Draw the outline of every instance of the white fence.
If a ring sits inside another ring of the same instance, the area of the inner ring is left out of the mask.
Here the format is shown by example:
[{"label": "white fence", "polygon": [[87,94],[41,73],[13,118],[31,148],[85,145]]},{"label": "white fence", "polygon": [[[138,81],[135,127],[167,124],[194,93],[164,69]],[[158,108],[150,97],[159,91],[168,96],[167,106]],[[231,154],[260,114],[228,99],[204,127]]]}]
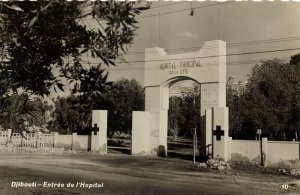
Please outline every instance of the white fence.
[{"label": "white fence", "polygon": [[53,133],[52,134],[34,133],[24,133],[23,135],[19,133],[12,133],[9,131],[3,131],[1,132],[0,133],[0,144],[6,144],[10,143],[14,146],[27,147],[44,147],[42,146],[49,147],[55,147],[56,140],[57,134]]},{"label": "white fence", "polygon": [[89,151],[89,150],[94,151],[100,153],[99,149],[100,143],[100,138],[99,134],[95,134],[93,131],[90,135],[77,135],[77,132],[70,135],[61,135],[56,132],[55,133],[45,134],[40,132],[36,133],[22,133],[24,134],[16,133],[11,133],[11,129],[7,131],[0,131],[0,145],[4,145],[11,144],[15,147],[52,147],[63,148],[72,150]]}]

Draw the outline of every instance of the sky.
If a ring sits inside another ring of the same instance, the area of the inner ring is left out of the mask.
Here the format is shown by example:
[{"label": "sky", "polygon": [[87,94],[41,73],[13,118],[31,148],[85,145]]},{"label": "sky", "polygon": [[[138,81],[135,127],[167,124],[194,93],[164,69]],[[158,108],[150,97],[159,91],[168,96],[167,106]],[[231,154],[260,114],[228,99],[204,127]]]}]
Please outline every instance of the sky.
[{"label": "sky", "polygon": [[[117,67],[112,67],[108,68],[110,80],[117,80],[121,78],[136,78],[143,86],[144,78],[144,73],[143,64],[145,48],[158,47],[164,48],[168,54],[191,52],[199,50],[205,41],[214,40],[224,40],[227,44],[227,77],[231,76],[237,81],[241,80],[245,81],[253,66],[263,60],[278,58],[289,61],[290,57],[300,52],[300,3],[294,2],[282,2],[278,1],[272,2],[265,1],[261,2],[237,2],[233,1],[223,2],[210,1],[200,2],[177,1],[173,2],[169,1],[160,1],[158,2],[153,2],[150,9],[137,16],[139,29],[137,30],[135,39],[124,56],[127,62],[119,63]],[[193,14],[191,16],[191,10],[193,10]],[[185,85],[183,83],[176,86]]]}]

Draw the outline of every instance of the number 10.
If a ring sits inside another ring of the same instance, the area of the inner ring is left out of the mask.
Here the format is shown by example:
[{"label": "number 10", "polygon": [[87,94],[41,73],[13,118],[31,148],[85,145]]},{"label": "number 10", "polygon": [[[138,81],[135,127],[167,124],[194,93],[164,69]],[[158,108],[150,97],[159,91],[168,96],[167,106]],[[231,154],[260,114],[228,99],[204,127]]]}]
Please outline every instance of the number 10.
[{"label": "number 10", "polygon": [[284,189],[284,190],[288,189],[289,185],[288,187],[288,184],[282,184],[282,189]]}]

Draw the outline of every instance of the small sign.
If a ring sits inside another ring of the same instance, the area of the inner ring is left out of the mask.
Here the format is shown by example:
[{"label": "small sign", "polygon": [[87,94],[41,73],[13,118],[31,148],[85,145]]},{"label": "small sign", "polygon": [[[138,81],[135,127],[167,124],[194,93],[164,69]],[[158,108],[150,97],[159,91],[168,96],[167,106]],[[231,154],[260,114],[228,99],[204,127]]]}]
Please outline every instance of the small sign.
[{"label": "small sign", "polygon": [[196,135],[196,128],[193,128],[191,129],[192,135]]},{"label": "small sign", "polygon": [[262,134],[262,130],[261,129],[257,129],[257,134],[260,135]]}]

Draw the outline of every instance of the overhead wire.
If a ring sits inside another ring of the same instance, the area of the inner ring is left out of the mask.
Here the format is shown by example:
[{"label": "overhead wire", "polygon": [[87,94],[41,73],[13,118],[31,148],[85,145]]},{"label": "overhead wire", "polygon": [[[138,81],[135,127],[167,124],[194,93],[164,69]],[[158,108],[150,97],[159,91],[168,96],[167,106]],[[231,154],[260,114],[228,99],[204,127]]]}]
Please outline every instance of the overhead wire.
[{"label": "overhead wire", "polygon": [[[147,16],[136,17],[136,19],[141,19],[145,18],[154,17],[161,15],[165,15],[181,12],[185,11],[189,11],[192,9],[190,8],[185,8],[187,9],[182,9],[173,11],[165,12],[159,14],[155,14]],[[203,8],[215,6],[220,5],[231,3],[235,2],[233,1],[227,1],[229,2],[219,3],[213,4],[202,6],[197,7],[193,7],[193,10],[201,9]],[[91,25],[91,27],[98,26],[97,24],[93,24],[95,25]],[[161,8],[159,7],[154,7],[157,8]],[[151,8],[150,9],[151,11]]]},{"label": "overhead wire", "polygon": [[182,2],[172,3],[168,4],[159,6],[151,7],[150,7],[149,11],[150,10],[163,7],[176,5],[184,3],[188,3],[185,1],[180,1]]},{"label": "overhead wire", "polygon": [[[256,41],[242,42],[231,43],[227,43],[227,47],[243,46],[247,45],[251,45],[265,43],[271,43],[284,41],[299,40],[300,40],[300,36],[294,36],[296,37],[291,37],[275,39],[260,40]],[[165,49],[165,51],[170,52],[183,51],[187,51],[199,49],[202,47],[189,47],[185,48]],[[220,5],[228,3],[232,3],[235,1],[228,1],[228,2],[212,4],[210,5],[203,6],[192,8],[194,9],[198,9],[213,6]],[[155,15],[152,15],[153,17],[167,14],[175,13],[183,11],[187,11],[191,9],[189,7],[188,9],[184,9],[178,10],[171,12],[160,13]],[[144,52],[129,52],[125,54],[128,55],[142,55],[146,53]],[[179,4],[180,3],[172,3],[167,5],[152,7],[155,8],[163,7],[167,6]],[[91,27],[97,25],[90,25]],[[179,2],[182,3],[187,3],[185,2]],[[147,16],[145,17],[149,17],[151,16]]]},{"label": "overhead wire", "polygon": [[[218,55],[204,56],[194,57],[176,58],[159,59],[151,60],[147,60],[149,61],[143,60],[138,60],[128,61],[122,62],[124,61],[118,61],[114,63],[136,63],[153,62],[161,62],[168,61],[185,60],[203,59],[207,58],[222,57],[234,56],[245,55],[258,54],[269,53],[280,52],[287,51],[300,50],[300,46],[299,48],[292,48],[282,49],[272,50],[258,51],[250,52],[234,53],[223,55]],[[98,63],[93,63],[96,64]]]},{"label": "overhead wire", "polygon": [[[234,1],[227,1],[229,2],[219,3],[213,4],[202,6],[197,7],[193,7],[193,10],[201,9],[203,8],[215,6],[226,4],[236,2]],[[160,14],[162,15],[166,15],[180,12],[187,11],[191,11],[191,8],[187,8],[185,9],[177,10],[168,12],[164,12]],[[135,19],[142,19],[152,17],[159,16],[159,14],[152,14],[154,15],[144,16],[138,17]]]},{"label": "overhead wire", "polygon": [[[255,65],[256,64],[260,61],[266,60],[268,59],[258,59],[254,60],[249,60],[235,61],[227,62],[226,65],[229,66],[251,65]],[[132,70],[145,69],[155,69],[158,67],[148,67],[140,66],[134,65],[136,66],[130,65],[132,66],[116,66],[117,69],[109,67],[106,68],[115,71],[122,71],[128,69]],[[256,52],[237,53],[233,54],[221,55],[220,56],[227,56],[237,55],[254,54],[260,53],[277,52],[287,51],[296,50],[300,50],[300,48],[288,48],[290,49],[272,50]],[[202,58],[219,57],[218,55],[214,56],[205,56],[201,57],[185,58],[168,59],[160,60],[155,60],[157,62],[164,61],[187,60],[200,59]],[[144,63],[146,62],[145,60],[142,60],[138,61],[123,62],[117,63],[116,61],[116,64],[122,64],[127,63],[125,64],[132,63]],[[206,63],[200,66],[203,66],[201,67],[210,66],[219,66],[218,64],[210,63],[212,64]],[[290,59],[290,57],[282,57],[279,59],[286,60]],[[95,62],[94,62],[90,62],[90,64],[100,64]],[[147,61],[148,62],[154,62],[154,60],[151,61]]]},{"label": "overhead wire", "polygon": [[[286,41],[296,40],[300,40],[300,36],[296,36],[294,37],[290,37],[274,39],[263,40],[253,41],[243,42],[231,43],[227,44],[227,47],[241,46],[259,44],[268,43],[272,43]],[[299,50],[300,48],[289,48],[287,49],[271,50],[263,51],[247,52],[239,53],[227,54],[226,56],[248,55],[253,54],[259,54],[266,53],[279,52],[295,50]],[[137,17],[137,19],[139,19],[164,15],[176,13],[184,11],[190,11],[191,9],[189,8],[187,9],[183,9],[174,11],[166,12],[148,16],[141,17]],[[189,47],[187,48],[186,48],[165,49],[165,51],[171,52],[182,51],[187,51],[199,49],[202,47]],[[235,1],[228,1],[228,2],[212,4],[203,6],[195,7],[193,7],[194,10],[213,6],[221,5],[229,3],[233,3]],[[134,63],[142,63],[147,62],[144,60],[135,60],[131,61],[122,61],[114,62],[118,64],[122,64],[127,63],[125,64]],[[204,57],[187,58],[175,59],[153,60],[151,61],[161,61],[174,60],[195,59],[205,58],[212,57],[218,57],[216,56],[208,56]],[[165,5],[153,7],[152,9],[174,5],[182,3],[186,3],[184,2],[180,2],[178,3],[173,3]],[[145,54],[145,52],[129,52],[125,54],[128,55],[134,55]],[[93,26],[97,26],[95,25],[90,25]],[[97,64],[99,63],[95,63],[93,64]]]},{"label": "overhead wire", "polygon": [[[269,43],[273,43],[287,41],[291,41],[300,40],[300,36],[291,36],[293,37],[288,37],[275,39],[271,39],[259,40],[252,41],[242,42],[226,43],[226,47],[232,47],[241,46],[252,45]],[[188,47],[184,48],[177,48],[163,49],[167,52],[171,52],[186,51],[190,51],[194,50],[201,49],[201,47]],[[134,55],[145,54],[145,52],[140,52],[136,51],[138,52],[129,52],[125,54],[127,55]],[[214,47],[216,46],[211,46]]]},{"label": "overhead wire", "polygon": [[[258,64],[263,61],[265,61],[268,59],[259,59],[255,60],[247,60],[237,61],[227,62],[226,64],[227,68],[229,66],[234,66],[249,65],[253,65]],[[108,67],[107,69],[109,70],[116,71],[133,70],[143,70],[148,69],[146,70],[154,69],[152,70],[159,68],[157,67],[153,67],[137,66],[131,67],[133,66],[129,66],[123,67],[119,66],[115,68]],[[211,66],[209,67],[216,66],[220,66],[217,64],[209,64],[205,63],[207,64],[201,65],[201,67],[206,67]],[[291,58],[289,57],[284,57],[279,59],[283,60],[288,60]]]}]

